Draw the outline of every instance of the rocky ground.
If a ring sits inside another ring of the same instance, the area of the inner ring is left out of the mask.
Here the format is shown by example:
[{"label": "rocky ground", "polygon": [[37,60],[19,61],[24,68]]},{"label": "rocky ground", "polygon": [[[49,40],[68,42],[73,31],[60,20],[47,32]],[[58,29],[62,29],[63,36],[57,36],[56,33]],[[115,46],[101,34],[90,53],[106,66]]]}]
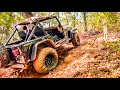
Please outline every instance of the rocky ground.
[{"label": "rocky ground", "polygon": [[[4,74],[1,68],[0,72],[0,75],[3,79],[4,77],[15,78],[119,78],[120,76],[120,52],[117,52],[113,49],[107,46],[106,47],[106,42],[104,42],[103,33],[95,32],[80,32],[79,34],[81,41],[81,45],[77,47],[74,47],[71,43],[69,44],[65,44],[61,47],[60,47],[58,51],[59,53],[59,63],[57,67],[52,71],[45,75],[43,75],[36,73],[31,64],[27,70],[24,70],[18,77],[13,74],[14,73],[8,73],[7,76],[4,70]],[[108,42],[115,41],[119,40],[120,34],[119,32],[115,33],[112,33],[108,35]],[[11,72],[14,70],[9,68],[7,71]]]}]

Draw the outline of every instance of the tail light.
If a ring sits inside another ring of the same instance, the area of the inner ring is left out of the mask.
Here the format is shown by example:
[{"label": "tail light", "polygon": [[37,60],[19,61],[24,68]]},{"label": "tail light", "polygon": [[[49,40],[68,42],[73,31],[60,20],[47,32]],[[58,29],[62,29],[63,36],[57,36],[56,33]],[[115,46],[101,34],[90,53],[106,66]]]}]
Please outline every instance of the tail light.
[{"label": "tail light", "polygon": [[15,57],[20,54],[20,53],[19,49],[14,49],[13,51],[12,49],[12,53]]}]

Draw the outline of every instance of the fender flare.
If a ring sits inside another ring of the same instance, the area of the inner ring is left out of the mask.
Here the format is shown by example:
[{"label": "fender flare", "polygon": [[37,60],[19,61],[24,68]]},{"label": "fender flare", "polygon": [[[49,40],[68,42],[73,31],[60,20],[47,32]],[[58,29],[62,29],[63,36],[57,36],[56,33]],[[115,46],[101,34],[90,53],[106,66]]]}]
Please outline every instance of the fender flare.
[{"label": "fender flare", "polygon": [[31,51],[32,49],[31,53],[31,57],[30,58],[32,62],[36,57],[37,51],[37,47],[42,44],[45,44],[45,46],[54,48],[55,49],[56,48],[54,42],[53,41],[48,39],[49,40],[44,40],[36,43],[30,48],[32,48]]},{"label": "fender flare", "polygon": [[78,28],[74,28],[68,31],[68,38],[73,38],[73,35],[77,29]]}]

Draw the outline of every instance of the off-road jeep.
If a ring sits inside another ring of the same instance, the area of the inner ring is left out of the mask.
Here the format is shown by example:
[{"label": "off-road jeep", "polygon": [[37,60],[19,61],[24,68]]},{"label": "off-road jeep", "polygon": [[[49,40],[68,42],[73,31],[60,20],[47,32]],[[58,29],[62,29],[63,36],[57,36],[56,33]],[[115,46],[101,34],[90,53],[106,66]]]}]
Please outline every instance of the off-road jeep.
[{"label": "off-road jeep", "polygon": [[[0,60],[1,67],[11,67],[17,70],[20,69],[22,70],[26,68],[27,64],[30,62],[34,63],[33,64],[34,69],[39,73],[46,73],[53,69],[57,66],[58,62],[58,55],[56,51],[57,47],[65,43],[69,43],[72,42],[74,46],[76,46],[80,45],[80,40],[77,33],[74,31],[77,29],[68,29],[67,27],[65,30],[56,16],[51,16],[49,17],[31,17],[24,20],[20,22],[16,23],[14,32],[12,33],[10,37],[5,44],[5,45],[0,44],[0,56],[2,56],[2,58]],[[24,32],[23,27],[25,27],[26,25],[27,33]]]}]

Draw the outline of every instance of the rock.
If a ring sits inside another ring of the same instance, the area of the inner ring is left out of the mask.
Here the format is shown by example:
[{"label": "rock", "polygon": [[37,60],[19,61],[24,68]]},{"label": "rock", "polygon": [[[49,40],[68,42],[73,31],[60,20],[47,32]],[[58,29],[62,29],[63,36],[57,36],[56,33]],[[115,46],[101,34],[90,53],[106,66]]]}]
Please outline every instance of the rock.
[{"label": "rock", "polygon": [[116,55],[119,56],[120,56],[120,51],[116,51]]},{"label": "rock", "polygon": [[99,31],[88,31],[88,34],[91,35],[96,35],[100,33]]},{"label": "rock", "polygon": [[106,48],[103,44],[99,44],[98,47],[99,48],[102,50],[106,49]]},{"label": "rock", "polygon": [[83,46],[81,49],[85,50],[86,49],[91,48],[91,45],[87,44],[88,45]]},{"label": "rock", "polygon": [[93,45],[95,41],[91,39],[89,39],[88,42],[88,44]]},{"label": "rock", "polygon": [[109,78],[118,78],[118,74],[117,73],[113,73],[109,76],[107,77]]},{"label": "rock", "polygon": [[90,56],[93,58],[97,58],[97,56],[101,55],[99,53],[95,53]]},{"label": "rock", "polygon": [[100,37],[96,39],[96,42],[101,42],[99,43],[104,42],[104,37]]},{"label": "rock", "polygon": [[110,72],[110,69],[106,67],[99,67],[98,69],[99,71]]},{"label": "rock", "polygon": [[117,69],[120,65],[118,64],[114,64],[110,66],[112,69]]},{"label": "rock", "polygon": [[98,60],[102,60],[103,58],[103,56],[97,56],[96,60],[97,59]]}]

